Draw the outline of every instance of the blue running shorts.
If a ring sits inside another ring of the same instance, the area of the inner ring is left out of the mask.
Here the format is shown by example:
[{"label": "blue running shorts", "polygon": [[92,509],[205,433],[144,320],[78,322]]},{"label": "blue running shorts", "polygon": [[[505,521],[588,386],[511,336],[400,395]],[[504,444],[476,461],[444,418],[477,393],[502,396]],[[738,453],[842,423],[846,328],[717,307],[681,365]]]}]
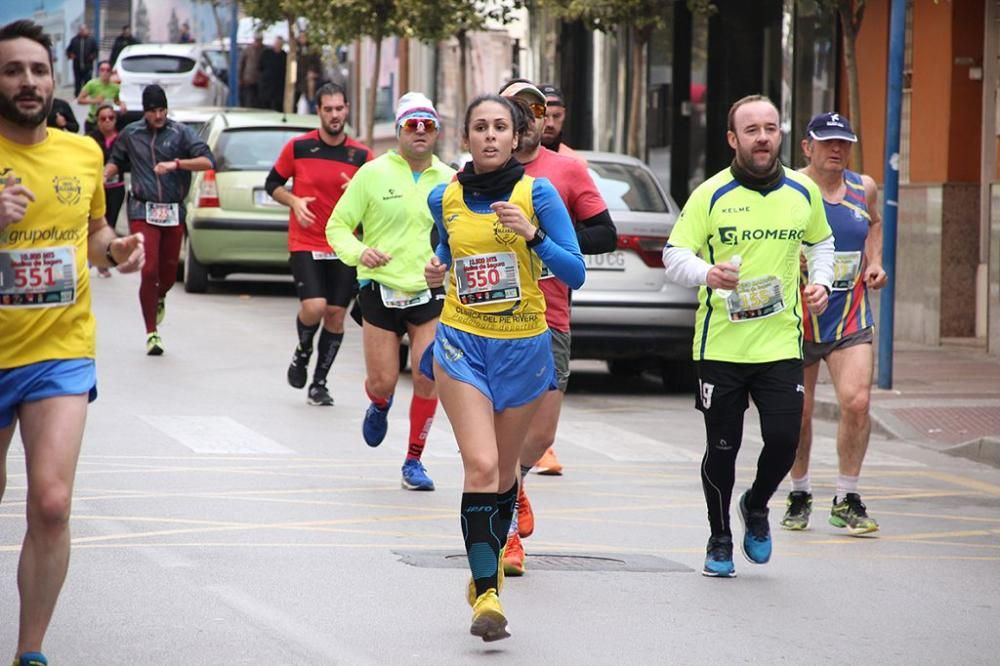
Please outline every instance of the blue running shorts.
[{"label": "blue running shorts", "polygon": [[436,330],[434,344],[428,347],[420,361],[420,372],[433,379],[433,359],[454,379],[472,385],[491,401],[496,412],[526,404],[537,398],[545,392],[557,388],[550,335],[549,331],[533,337],[510,339],[490,338],[464,332],[440,323]]},{"label": "blue running shorts", "polygon": [[0,429],[9,426],[14,420],[17,407],[21,404],[58,396],[88,394],[89,401],[93,402],[97,398],[96,377],[96,366],[93,358],[44,361],[9,369],[0,369]]}]

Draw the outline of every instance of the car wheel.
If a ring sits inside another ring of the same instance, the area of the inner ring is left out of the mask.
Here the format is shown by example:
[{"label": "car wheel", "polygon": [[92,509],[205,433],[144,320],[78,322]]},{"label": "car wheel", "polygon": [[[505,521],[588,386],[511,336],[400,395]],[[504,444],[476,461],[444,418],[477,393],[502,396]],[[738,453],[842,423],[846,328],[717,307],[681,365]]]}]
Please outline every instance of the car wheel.
[{"label": "car wheel", "polygon": [[665,391],[669,393],[693,393],[697,385],[697,375],[693,361],[685,360],[681,361],[663,361],[661,367],[661,376]]},{"label": "car wheel", "polygon": [[643,359],[609,359],[607,362],[608,369],[611,374],[617,377],[635,377],[641,374],[645,370],[647,365]]},{"label": "car wheel", "polygon": [[208,268],[197,259],[194,253],[189,237],[185,237],[184,287],[185,291],[189,293],[203,293],[207,291],[208,283]]}]

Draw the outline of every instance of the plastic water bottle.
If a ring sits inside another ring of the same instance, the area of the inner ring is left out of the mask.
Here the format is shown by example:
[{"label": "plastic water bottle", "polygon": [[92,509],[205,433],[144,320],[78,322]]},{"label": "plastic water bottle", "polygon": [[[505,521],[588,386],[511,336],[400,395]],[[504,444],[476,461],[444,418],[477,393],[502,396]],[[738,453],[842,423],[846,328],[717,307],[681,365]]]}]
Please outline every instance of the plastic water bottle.
[{"label": "plastic water bottle", "polygon": [[[732,292],[731,290],[727,289],[717,289],[716,292],[717,295],[724,300],[728,299]],[[729,262],[737,267],[737,270],[741,265],[742,261],[742,257],[739,255],[733,255]]]}]

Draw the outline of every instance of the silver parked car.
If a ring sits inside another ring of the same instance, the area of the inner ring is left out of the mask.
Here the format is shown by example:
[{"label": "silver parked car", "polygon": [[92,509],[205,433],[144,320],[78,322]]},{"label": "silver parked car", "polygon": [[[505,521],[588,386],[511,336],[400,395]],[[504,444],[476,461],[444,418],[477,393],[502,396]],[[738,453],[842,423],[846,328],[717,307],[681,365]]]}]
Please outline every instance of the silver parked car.
[{"label": "silver parked car", "polygon": [[661,253],[679,213],[678,206],[662,188],[649,168],[637,159],[619,154],[578,151],[587,161],[590,174],[607,205],[618,232],[617,250],[605,255],[585,255],[587,278],[583,288],[572,293],[572,358],[605,360],[612,374],[638,374],[646,370],[660,373],[668,389],[689,387],[694,379],[691,351],[698,290],[676,285],[666,281]]}]

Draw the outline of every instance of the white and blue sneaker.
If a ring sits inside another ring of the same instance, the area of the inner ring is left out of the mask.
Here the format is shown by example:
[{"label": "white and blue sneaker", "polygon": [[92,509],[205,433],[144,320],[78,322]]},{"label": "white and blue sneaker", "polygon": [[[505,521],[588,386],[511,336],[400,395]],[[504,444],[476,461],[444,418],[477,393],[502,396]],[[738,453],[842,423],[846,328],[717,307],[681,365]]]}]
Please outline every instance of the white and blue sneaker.
[{"label": "white and blue sneaker", "polygon": [[764,564],[768,562],[772,553],[772,541],[768,519],[769,509],[749,509],[746,505],[746,498],[749,491],[745,491],[741,496],[738,505],[738,513],[744,528],[744,536],[742,542],[742,550],[747,560],[756,564]]},{"label": "white and blue sneaker", "polygon": [[407,459],[402,467],[402,479],[401,483],[402,487],[409,490],[426,491],[433,491],[435,487],[433,482],[427,474],[425,469],[420,460],[414,459]]},{"label": "white and blue sneaker", "polygon": [[706,558],[702,574],[709,577],[736,577],[733,559],[733,545],[731,535],[711,536],[708,541]]}]

